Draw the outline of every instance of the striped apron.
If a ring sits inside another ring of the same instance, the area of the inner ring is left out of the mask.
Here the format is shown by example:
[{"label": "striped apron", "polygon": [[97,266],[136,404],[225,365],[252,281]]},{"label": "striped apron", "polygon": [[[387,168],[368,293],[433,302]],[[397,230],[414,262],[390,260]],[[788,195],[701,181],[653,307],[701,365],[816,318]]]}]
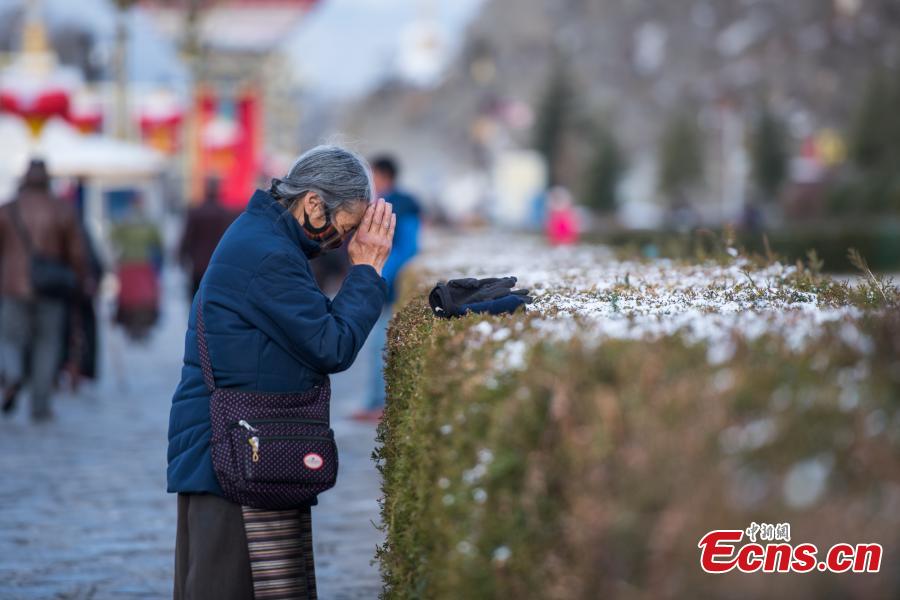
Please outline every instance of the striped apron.
[{"label": "striped apron", "polygon": [[288,510],[265,510],[242,506],[244,525],[247,539],[255,599],[300,600],[315,600],[317,596],[315,577],[310,506]]}]

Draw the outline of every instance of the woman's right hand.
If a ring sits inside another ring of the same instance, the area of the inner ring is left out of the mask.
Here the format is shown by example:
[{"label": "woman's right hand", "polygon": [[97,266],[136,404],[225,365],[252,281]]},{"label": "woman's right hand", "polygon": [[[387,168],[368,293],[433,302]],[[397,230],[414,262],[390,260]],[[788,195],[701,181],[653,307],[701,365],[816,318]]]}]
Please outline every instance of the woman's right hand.
[{"label": "woman's right hand", "polygon": [[379,200],[368,205],[358,228],[348,246],[349,259],[353,265],[366,264],[373,266],[379,275],[391,251],[397,215],[392,212],[392,205],[381,198]]}]

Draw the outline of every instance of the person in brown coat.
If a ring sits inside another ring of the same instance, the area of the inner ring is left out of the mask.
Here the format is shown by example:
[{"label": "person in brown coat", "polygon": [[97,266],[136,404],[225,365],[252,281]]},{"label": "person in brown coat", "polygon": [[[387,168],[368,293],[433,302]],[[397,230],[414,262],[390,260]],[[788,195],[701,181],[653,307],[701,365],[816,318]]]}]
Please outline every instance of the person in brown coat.
[{"label": "person in brown coat", "polygon": [[0,382],[3,388],[3,413],[9,413],[13,409],[16,395],[26,382],[26,364],[31,392],[31,417],[38,422],[51,418],[50,400],[59,362],[65,324],[66,298],[58,294],[35,289],[35,258],[58,274],[70,275],[73,289],[90,290],[84,244],[75,208],[51,195],[49,174],[43,161],[32,160],[27,170],[16,199],[0,208],[0,351]]},{"label": "person in brown coat", "polygon": [[203,202],[189,211],[179,249],[179,257],[191,279],[191,299],[195,295],[215,249],[225,231],[237,216],[219,204],[219,186],[217,178],[209,178],[206,183]]}]

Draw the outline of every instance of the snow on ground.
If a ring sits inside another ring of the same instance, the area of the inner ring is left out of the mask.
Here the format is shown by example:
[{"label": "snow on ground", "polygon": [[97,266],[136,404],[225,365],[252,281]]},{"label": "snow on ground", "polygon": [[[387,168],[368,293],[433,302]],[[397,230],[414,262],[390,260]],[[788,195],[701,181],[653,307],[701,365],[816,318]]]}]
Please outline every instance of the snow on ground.
[{"label": "snow on ground", "polygon": [[825,323],[841,321],[840,335],[845,341],[865,354],[871,343],[854,325],[864,312],[856,306],[830,306],[811,293],[795,288],[790,279],[797,267],[775,263],[761,269],[731,249],[731,264],[693,264],[663,259],[650,261],[618,260],[609,248],[596,245],[550,247],[537,237],[493,232],[458,235],[430,231],[416,264],[434,281],[463,277],[517,276],[519,287],[529,288],[535,301],[526,307],[526,312],[535,316],[527,328],[520,321],[511,326],[518,330],[515,336],[500,322],[481,322],[473,328],[473,343],[480,339],[502,340],[512,336],[497,359],[505,369],[524,365],[522,335],[535,334],[545,338],[568,339],[576,335],[587,343],[598,343],[605,339],[653,339],[682,333],[690,341],[708,343],[708,360],[715,365],[731,358],[735,335],[751,340],[769,332],[781,335],[788,348],[797,352],[819,337]]}]

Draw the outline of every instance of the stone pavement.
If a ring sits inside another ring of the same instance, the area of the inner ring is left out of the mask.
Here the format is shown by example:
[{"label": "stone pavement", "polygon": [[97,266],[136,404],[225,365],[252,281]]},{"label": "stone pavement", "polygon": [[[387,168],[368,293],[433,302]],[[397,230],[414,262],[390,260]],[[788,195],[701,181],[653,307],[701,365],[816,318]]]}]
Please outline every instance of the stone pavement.
[{"label": "stone pavement", "polygon": [[[118,598],[171,598],[176,510],[175,496],[165,493],[166,445],[169,404],[180,374],[187,305],[180,276],[173,272],[166,274],[167,303],[158,328],[146,344],[133,344],[116,327],[102,327],[102,380],[73,394],[60,394],[55,400],[56,421],[36,426],[27,420],[27,394],[21,398],[17,415],[0,423],[0,599],[36,598],[97,599]],[[373,524],[378,522],[379,477],[370,456],[374,446],[374,426],[352,422],[345,417],[362,403],[369,356],[367,346],[349,371],[333,376],[333,423],[340,450],[341,463],[338,486],[321,496],[312,513],[319,593],[321,599],[377,598],[380,582],[377,566],[371,564],[381,536]]]}]

